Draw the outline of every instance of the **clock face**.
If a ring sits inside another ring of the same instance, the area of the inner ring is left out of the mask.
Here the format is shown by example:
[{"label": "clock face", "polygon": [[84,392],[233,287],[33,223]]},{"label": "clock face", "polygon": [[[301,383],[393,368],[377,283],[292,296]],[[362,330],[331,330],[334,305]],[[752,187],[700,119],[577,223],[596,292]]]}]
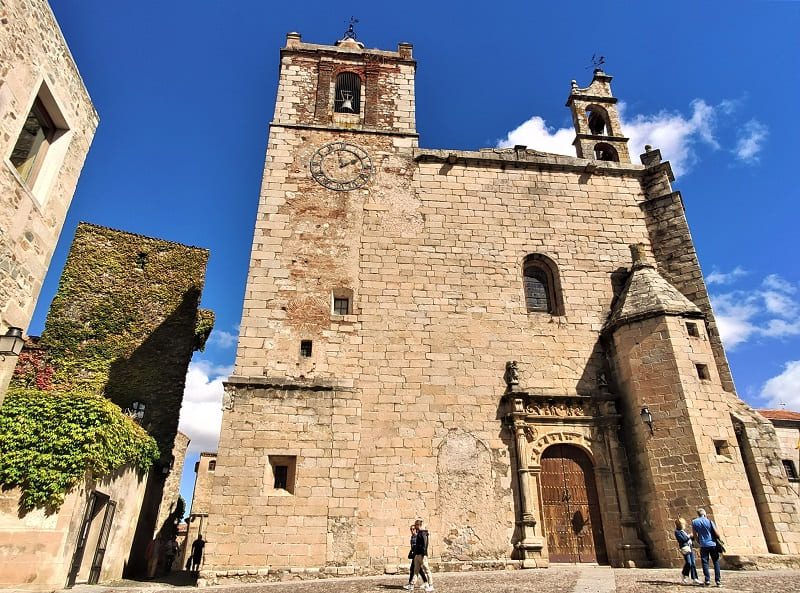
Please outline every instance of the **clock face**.
[{"label": "clock face", "polygon": [[314,179],[323,186],[336,191],[346,191],[359,188],[369,181],[372,173],[372,162],[368,153],[359,146],[344,142],[331,142],[320,147],[312,156],[310,162],[310,170]]}]

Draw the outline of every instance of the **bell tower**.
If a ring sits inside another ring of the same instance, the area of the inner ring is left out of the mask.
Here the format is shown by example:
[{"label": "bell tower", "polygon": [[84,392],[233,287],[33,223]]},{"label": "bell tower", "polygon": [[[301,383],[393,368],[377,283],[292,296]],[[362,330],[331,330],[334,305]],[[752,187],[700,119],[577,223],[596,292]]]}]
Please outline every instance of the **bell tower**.
[{"label": "bell tower", "polygon": [[616,105],[617,99],[612,94],[610,86],[611,77],[598,68],[594,70],[592,83],[587,88],[579,88],[576,81],[572,80],[572,88],[566,105],[570,108],[577,137],[573,142],[578,158],[627,163],[631,162],[627,144],[628,138],[622,136],[621,127]]},{"label": "bell tower", "polygon": [[286,45],[281,51],[281,72],[273,126],[290,125],[303,125],[370,132],[409,134],[416,136],[414,105],[414,75],[416,64],[412,57],[413,45],[400,42],[397,52],[364,48],[364,44],[356,40],[352,29],[332,46],[304,43],[299,33],[288,33]]}]

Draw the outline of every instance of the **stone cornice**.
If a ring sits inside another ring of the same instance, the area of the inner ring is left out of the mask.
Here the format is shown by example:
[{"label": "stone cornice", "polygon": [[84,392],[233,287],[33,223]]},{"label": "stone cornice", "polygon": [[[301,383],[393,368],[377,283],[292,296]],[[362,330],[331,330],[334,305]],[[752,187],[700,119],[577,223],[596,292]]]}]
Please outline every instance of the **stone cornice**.
[{"label": "stone cornice", "polygon": [[281,127],[295,129],[300,129],[321,130],[331,132],[340,132],[379,135],[382,136],[392,136],[418,138],[419,134],[415,132],[403,132],[392,130],[383,130],[375,128],[370,128],[362,126],[356,127],[347,127],[343,126],[339,127],[331,125],[302,124],[278,122],[274,121],[270,123],[270,127]]},{"label": "stone cornice", "polygon": [[629,175],[640,179],[648,170],[642,165],[585,159],[530,150],[518,151],[511,149],[490,149],[475,151],[438,150],[418,148],[413,148],[413,159],[418,162],[439,162],[451,165],[457,163],[464,165],[471,162],[480,164],[507,167],[569,171],[592,174],[596,173]]},{"label": "stone cornice", "polygon": [[232,375],[223,384],[224,387],[230,386],[239,388],[246,387],[257,389],[303,390],[310,391],[355,391],[351,385],[347,385],[334,379],[317,379],[313,381],[302,382],[284,378],[261,376],[244,376]]}]

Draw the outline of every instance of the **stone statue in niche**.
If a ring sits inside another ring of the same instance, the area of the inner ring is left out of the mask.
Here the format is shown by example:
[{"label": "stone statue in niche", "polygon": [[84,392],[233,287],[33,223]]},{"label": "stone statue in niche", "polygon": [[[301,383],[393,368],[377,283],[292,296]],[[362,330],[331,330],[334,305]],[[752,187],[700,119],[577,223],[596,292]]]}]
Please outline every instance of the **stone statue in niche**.
[{"label": "stone statue in niche", "polygon": [[537,432],[533,426],[526,424],[523,428],[526,437],[528,441],[533,441],[537,436]]},{"label": "stone statue in niche", "polygon": [[519,379],[517,361],[507,361],[506,365],[504,377],[506,383],[509,388],[513,388],[519,384]]}]

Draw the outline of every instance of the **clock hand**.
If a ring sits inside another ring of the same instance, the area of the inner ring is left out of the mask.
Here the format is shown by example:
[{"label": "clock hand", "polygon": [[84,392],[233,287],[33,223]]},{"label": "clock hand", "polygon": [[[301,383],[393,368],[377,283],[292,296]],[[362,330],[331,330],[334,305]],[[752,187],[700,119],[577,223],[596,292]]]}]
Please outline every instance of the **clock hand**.
[{"label": "clock hand", "polygon": [[358,160],[359,159],[355,158],[351,160],[342,164],[340,164],[340,168],[343,168],[350,165],[358,162]]}]

